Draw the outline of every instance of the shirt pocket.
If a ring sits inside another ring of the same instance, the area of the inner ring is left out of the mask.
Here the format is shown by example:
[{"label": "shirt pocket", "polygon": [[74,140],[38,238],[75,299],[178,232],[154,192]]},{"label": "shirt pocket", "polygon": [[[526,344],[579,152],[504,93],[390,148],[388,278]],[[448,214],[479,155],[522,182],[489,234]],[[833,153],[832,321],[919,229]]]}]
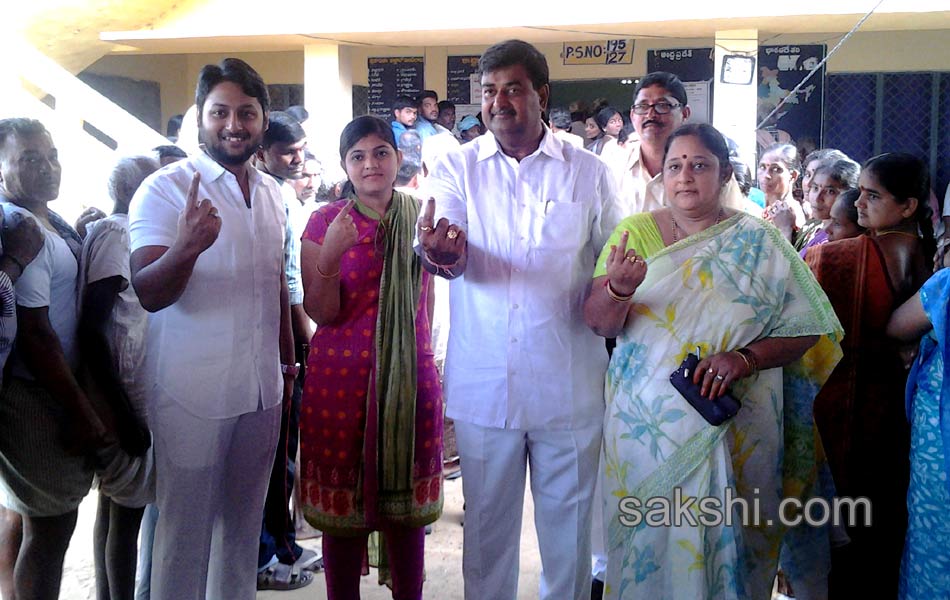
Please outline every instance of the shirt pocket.
[{"label": "shirt pocket", "polygon": [[566,202],[560,202],[550,200],[536,203],[532,216],[532,238],[537,249],[544,251],[556,251],[575,250],[584,245],[587,240],[589,228],[585,206],[580,203]]}]

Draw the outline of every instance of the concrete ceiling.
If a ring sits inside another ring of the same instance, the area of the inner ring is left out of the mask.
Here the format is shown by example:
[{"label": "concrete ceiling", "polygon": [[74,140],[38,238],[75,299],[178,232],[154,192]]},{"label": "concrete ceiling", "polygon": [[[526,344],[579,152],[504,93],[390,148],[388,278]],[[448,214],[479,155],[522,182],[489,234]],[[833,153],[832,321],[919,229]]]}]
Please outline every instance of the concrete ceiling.
[{"label": "concrete ceiling", "polygon": [[[223,35],[209,31],[207,35],[180,36],[174,29],[166,30],[107,32],[101,38],[117,44],[115,52],[172,53],[220,52],[238,49],[245,51],[271,51],[300,49],[303,45],[324,41],[359,45],[397,47],[485,45],[509,38],[518,38],[534,43],[555,43],[610,38],[713,38],[718,30],[745,29],[759,29],[759,40],[785,34],[814,33],[843,33],[851,29],[863,15],[805,15],[801,16],[760,17],[597,24],[490,28],[389,31],[278,33],[259,35]],[[950,11],[925,13],[897,13],[875,14],[863,24],[860,31],[950,30]]]},{"label": "concrete ceiling", "polygon": [[111,51],[116,46],[99,38],[102,31],[149,29],[164,21],[177,12],[191,10],[196,4],[202,4],[206,0],[6,0],[3,11],[7,26],[20,33],[35,47],[73,73],[77,73]]},{"label": "concrete ceiling", "polygon": [[[295,50],[322,41],[371,46],[441,46],[486,45],[512,36],[536,43],[555,43],[620,37],[635,38],[713,38],[717,30],[758,28],[760,40],[787,33],[846,33],[864,15],[855,8],[866,9],[867,0],[836,0],[833,14],[738,16],[751,14],[749,3],[696,1],[684,10],[656,3],[648,16],[626,1],[598,8],[595,14],[614,14],[618,22],[604,24],[502,25],[506,23],[550,23],[553,15],[576,13],[576,5],[568,12],[553,3],[543,14],[530,4],[513,3],[508,13],[473,12],[471,18],[440,14],[426,20],[432,29],[420,31],[418,13],[411,11],[392,12],[391,0],[383,0],[390,19],[354,18],[353,11],[328,11],[325,3],[308,0],[291,0],[279,11],[268,11],[256,0],[31,0],[8,0],[14,8],[5,10],[5,16],[33,45],[75,74],[107,53],[178,53]],[[877,12],[860,28],[864,31],[950,29],[950,10],[924,12]],[[926,10],[926,0],[903,0],[901,10]],[[816,9],[824,0],[798,0],[798,10]],[[298,19],[288,20],[285,15],[294,14],[294,2],[301,2]],[[752,2],[758,13],[773,9]],[[378,11],[361,8],[360,12],[371,16]],[[365,31],[350,31],[356,24]],[[698,17],[684,20],[683,15]],[[220,16],[225,9],[228,19]]]}]

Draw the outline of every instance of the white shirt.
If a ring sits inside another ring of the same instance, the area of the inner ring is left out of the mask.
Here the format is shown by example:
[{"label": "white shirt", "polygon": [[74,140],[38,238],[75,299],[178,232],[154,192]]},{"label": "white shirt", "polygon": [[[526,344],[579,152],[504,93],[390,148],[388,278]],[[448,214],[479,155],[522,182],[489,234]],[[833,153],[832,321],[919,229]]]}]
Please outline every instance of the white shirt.
[{"label": "white shirt", "polygon": [[427,181],[426,197],[436,198],[436,221],[444,216],[468,232],[467,266],[463,275],[451,282],[449,336],[444,381],[450,418],[483,426],[527,430],[569,430],[601,423],[604,411],[603,389],[607,358],[604,342],[585,325],[582,312],[597,256],[622,216],[616,204],[614,184],[605,164],[592,153],[561,142],[547,129],[538,149],[520,162],[502,153],[490,132],[439,160]]},{"label": "white shirt", "polygon": [[80,261],[79,299],[81,303],[85,301],[85,293],[89,284],[119,276],[125,283],[114,304],[105,332],[116,371],[137,415],[143,422],[147,422],[145,395],[146,338],[148,322],[148,313],[141,305],[131,283],[129,225],[128,215],[115,214],[88,225],[88,234],[84,241]]},{"label": "white shirt", "polygon": [[[49,229],[37,220],[30,211],[12,203],[3,202],[2,206],[6,219],[12,219],[15,212],[25,218],[34,219],[45,237],[44,245],[34,260],[27,265],[15,285],[17,305],[28,308],[48,307],[48,320],[58,339],[67,363],[74,369],[78,366],[77,337],[78,317],[76,280],[77,282],[78,266],[76,259],[65,240],[56,232]],[[11,367],[13,375],[30,380],[36,379],[14,350]]]},{"label": "white shirt", "polygon": [[202,151],[188,159],[176,162],[145,179],[131,202],[129,214],[132,252],[147,246],[171,246],[177,237],[178,221],[194,171],[200,172],[199,198],[210,198],[221,217],[221,230],[215,242],[199,256],[183,294],[175,303],[151,315],[148,336],[148,370],[151,381],[198,418],[229,418],[280,404],[282,391],[279,355],[280,297],[285,220],[285,212],[277,182],[248,166],[251,208],[247,207],[236,178]]},{"label": "white shirt", "polygon": [[559,130],[552,133],[560,140],[578,148],[583,148],[584,144],[584,140],[579,136],[574,134],[567,130]]}]

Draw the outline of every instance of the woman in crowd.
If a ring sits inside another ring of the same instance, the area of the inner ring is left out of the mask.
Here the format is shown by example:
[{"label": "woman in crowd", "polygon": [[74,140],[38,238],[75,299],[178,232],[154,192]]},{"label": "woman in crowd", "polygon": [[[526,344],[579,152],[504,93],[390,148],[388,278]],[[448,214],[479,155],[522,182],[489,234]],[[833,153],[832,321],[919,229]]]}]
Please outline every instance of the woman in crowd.
[{"label": "woman in crowd", "polygon": [[811,218],[795,237],[795,245],[803,259],[808,248],[828,242],[826,230],[830,222],[831,209],[841,193],[857,187],[860,166],[846,157],[832,162],[820,164],[813,173],[810,185],[806,190],[806,199],[811,209]]},{"label": "woman in crowd", "polygon": [[390,126],[376,117],[362,116],[351,122],[341,134],[340,157],[349,179],[344,198],[319,209],[312,215],[302,240],[302,266],[307,314],[319,325],[312,340],[304,391],[301,429],[302,489],[305,516],[312,525],[324,532],[323,547],[329,600],[347,600],[359,597],[359,584],[370,531],[383,531],[389,558],[394,599],[418,599],[422,597],[424,526],[438,519],[442,505],[442,394],[430,343],[431,283],[412,247],[419,207],[416,200],[393,189],[401,159]]},{"label": "woman in crowd", "polygon": [[[608,551],[608,598],[650,598],[769,597],[782,531],[777,515],[778,505],[784,496],[800,497],[813,486],[814,446],[812,396],[836,363],[839,326],[829,304],[805,266],[775,228],[720,205],[720,191],[733,175],[722,134],[707,124],[693,124],[677,128],[667,143],[662,176],[669,207],[631,216],[618,226],[599,260],[584,313],[589,326],[600,335],[618,338],[607,375],[603,492]],[[726,505],[726,497],[741,497],[759,506],[761,520],[771,519],[772,526],[742,527],[740,518],[699,527],[686,521],[672,526],[647,526],[633,510],[621,509],[618,499],[634,505],[655,497],[675,498],[714,498]],[[688,377],[705,403],[728,392],[743,403],[736,416],[721,426],[711,426],[671,384],[671,375],[690,352],[702,359]],[[812,347],[807,362],[800,359]]]},{"label": "woman in crowd", "polygon": [[827,241],[831,242],[856,237],[866,233],[866,229],[858,223],[858,212],[855,205],[861,193],[858,189],[851,189],[840,194],[832,206],[828,223],[825,229]]},{"label": "woman in crowd", "polygon": [[763,153],[758,165],[757,176],[760,189],[764,192],[766,200],[766,208],[763,215],[766,220],[774,224],[788,241],[792,241],[794,233],[805,224],[806,218],[801,203],[794,198],[793,191],[801,170],[797,149],[791,144],[781,143],[770,146]]},{"label": "woman in crowd", "polygon": [[586,149],[599,155],[603,154],[608,147],[617,145],[616,139],[623,127],[623,119],[619,112],[609,106],[603,108],[587,120],[585,131],[587,139]]},{"label": "woman in crowd", "polygon": [[839,497],[868,497],[874,510],[870,526],[866,526],[860,513],[858,526],[846,528],[852,543],[832,551],[831,597],[894,596],[897,592],[898,573],[906,523],[908,433],[902,402],[908,359],[883,332],[894,308],[912,296],[929,275],[929,257],[933,256],[933,235],[928,205],[929,178],[925,164],[914,156],[889,152],[866,161],[859,179],[858,224],[869,229],[867,235],[812,247],[805,257],[828,296],[845,328],[844,357],[815,401],[815,417],[830,464]]},{"label": "woman in crowd", "polygon": [[[808,153],[802,163],[802,168],[801,188],[803,200],[807,202],[807,197],[811,182],[815,172],[821,164],[828,164],[840,159],[847,158],[845,154],[836,149],[830,148],[823,148],[814,150]],[[805,203],[802,207],[811,210]]]},{"label": "woman in crowd", "polygon": [[944,269],[939,271],[925,283],[919,292],[895,311],[887,327],[887,334],[904,342],[914,342],[922,335],[918,356],[909,377],[905,406],[910,425],[910,481],[907,499],[908,526],[901,567],[898,597],[902,599],[950,598],[950,521],[946,517],[946,507],[950,505],[950,388],[950,379],[945,376],[950,329],[950,270]]}]

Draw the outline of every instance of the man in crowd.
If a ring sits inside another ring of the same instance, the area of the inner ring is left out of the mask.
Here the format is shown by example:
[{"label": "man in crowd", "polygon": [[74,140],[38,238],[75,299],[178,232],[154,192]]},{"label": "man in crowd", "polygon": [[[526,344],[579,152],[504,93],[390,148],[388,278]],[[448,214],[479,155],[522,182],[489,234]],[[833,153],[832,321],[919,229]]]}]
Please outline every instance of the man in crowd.
[{"label": "man in crowd", "polygon": [[[296,379],[290,405],[283,408],[277,450],[266,497],[258,558],[258,589],[295,589],[310,584],[313,576],[308,570],[319,566],[319,555],[297,544],[295,524],[289,510],[296,472],[296,454],[299,436],[300,406],[304,375],[302,367]],[[312,331],[309,318],[303,308],[303,288],[299,265],[300,241],[305,225],[298,213],[303,209],[291,182],[303,178],[307,140],[303,127],[289,114],[278,111],[269,113],[268,127],[256,156],[257,167],[274,178],[280,186],[286,218],[284,257],[285,276],[287,281],[295,347],[295,362],[304,364]]]},{"label": "man in crowd", "polygon": [[99,498],[94,535],[94,555],[97,595],[101,598],[132,598],[135,589],[136,557],[140,525],[145,506],[154,500],[154,465],[147,422],[145,383],[147,316],[132,288],[129,260],[128,206],[135,192],[143,180],[161,167],[154,156],[132,156],[120,159],[109,178],[109,192],[114,204],[112,214],[90,225],[81,253],[79,279],[79,299],[82,305],[79,328],[79,343],[84,365],[82,373],[85,390],[116,430],[117,442],[98,452],[97,470]]},{"label": "man in crowd", "polygon": [[393,118],[391,125],[395,139],[399,141],[401,134],[410,129],[413,129],[417,121],[418,113],[416,102],[407,96],[399,96],[395,100],[391,110]]},{"label": "man in crowd", "polygon": [[541,118],[550,96],[548,65],[542,53],[528,43],[511,39],[486,49],[479,62],[483,90],[482,115],[490,132],[439,160],[427,181],[426,196],[431,198],[418,225],[419,249],[427,269],[451,279],[451,326],[444,374],[449,417],[455,420],[466,506],[463,565],[466,597],[513,600],[517,593],[519,543],[526,469],[530,467],[536,524],[542,559],[541,599],[586,599],[590,593],[591,517],[604,411],[603,390],[607,356],[603,341],[585,327],[581,310],[598,254],[621,217],[607,166],[596,156],[563,143],[546,130]]},{"label": "man in crowd", "polygon": [[438,103],[438,110],[439,110],[437,122],[440,125],[450,132],[452,131],[455,126],[456,120],[456,107],[454,103],[448,100],[444,100],[439,102]]},{"label": "man in crowd", "polygon": [[[627,214],[650,211],[665,206],[664,188],[662,178],[662,163],[666,143],[673,131],[689,118],[690,112],[685,86],[676,75],[666,72],[654,72],[642,77],[634,92],[630,117],[640,142],[629,145],[629,152],[616,152],[606,158],[618,177],[620,199]],[[739,210],[746,210],[750,206],[732,178],[723,192],[723,205]]]},{"label": "man in crowd", "polygon": [[[4,380],[0,408],[0,505],[22,517],[22,540],[18,548],[4,548],[4,566],[13,566],[15,597],[54,600],[58,597],[65,553],[76,523],[78,505],[88,492],[92,479],[91,456],[113,439],[73,374],[79,361],[76,340],[78,317],[76,289],[80,236],[47,205],[59,195],[61,167],[52,137],[38,120],[15,118],[0,120],[0,192],[6,228],[20,220],[34,220],[43,235],[42,245],[18,256],[12,247],[0,262],[7,273],[13,261],[20,274],[15,286],[17,326],[16,348],[11,357],[10,376]],[[4,528],[19,526],[16,518],[4,520]],[[5,529],[3,539],[8,543],[17,535]]]},{"label": "man in crowd", "polygon": [[215,598],[253,600],[256,596],[256,559],[266,488],[275,457],[282,401],[289,405],[298,368],[295,363],[287,286],[283,271],[284,211],[277,182],[250,165],[267,127],[269,98],[262,78],[242,60],[230,58],[201,69],[196,92],[199,137],[204,150],[155,174],[141,185],[130,206],[132,282],[143,306],[151,312],[148,337],[149,406],[156,464],[158,521],[155,538],[151,596],[156,600]]},{"label": "man in crowd", "polygon": [[481,125],[479,121],[475,116],[467,115],[460,121],[458,126],[459,134],[459,141],[463,144],[472,141],[481,135]]},{"label": "man in crowd", "polygon": [[551,131],[561,140],[578,148],[583,148],[584,144],[584,139],[571,133],[571,116],[569,110],[562,108],[554,108],[550,110],[549,118]]},{"label": "man in crowd", "polygon": [[439,117],[438,96],[433,90],[423,90],[417,98],[417,104],[418,118],[415,123],[415,128],[424,142],[429,137],[437,134],[443,131],[437,125],[437,121]]}]

